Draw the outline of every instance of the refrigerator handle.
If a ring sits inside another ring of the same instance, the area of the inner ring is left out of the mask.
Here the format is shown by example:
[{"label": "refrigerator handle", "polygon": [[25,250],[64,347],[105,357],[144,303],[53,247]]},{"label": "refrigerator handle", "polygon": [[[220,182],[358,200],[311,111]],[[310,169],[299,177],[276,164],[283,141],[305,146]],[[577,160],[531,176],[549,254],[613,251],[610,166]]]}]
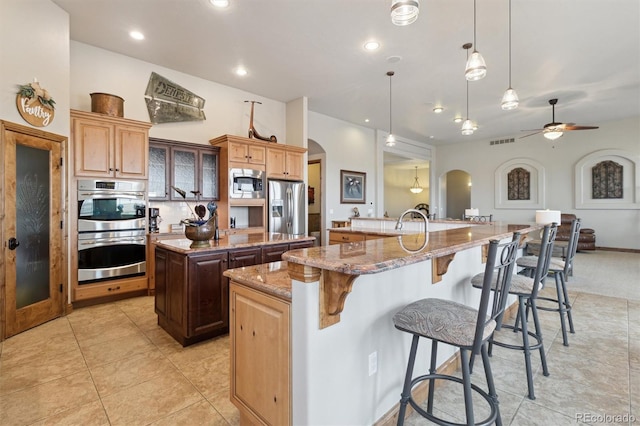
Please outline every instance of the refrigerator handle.
[{"label": "refrigerator handle", "polygon": [[293,215],[293,192],[291,188],[292,187],[288,187],[286,191],[287,199],[287,212],[288,212],[286,220],[287,232],[289,234],[293,233],[292,232],[291,216]]}]

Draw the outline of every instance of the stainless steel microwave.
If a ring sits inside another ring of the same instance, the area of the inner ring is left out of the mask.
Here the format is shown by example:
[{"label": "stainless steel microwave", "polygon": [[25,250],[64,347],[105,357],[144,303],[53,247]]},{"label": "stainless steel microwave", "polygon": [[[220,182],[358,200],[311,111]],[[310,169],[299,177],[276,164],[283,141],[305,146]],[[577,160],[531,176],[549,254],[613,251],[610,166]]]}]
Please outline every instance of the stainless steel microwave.
[{"label": "stainless steel microwave", "polygon": [[236,198],[259,199],[265,198],[265,172],[260,170],[249,169],[231,168],[229,174],[229,186],[230,184],[229,194],[230,198]]}]

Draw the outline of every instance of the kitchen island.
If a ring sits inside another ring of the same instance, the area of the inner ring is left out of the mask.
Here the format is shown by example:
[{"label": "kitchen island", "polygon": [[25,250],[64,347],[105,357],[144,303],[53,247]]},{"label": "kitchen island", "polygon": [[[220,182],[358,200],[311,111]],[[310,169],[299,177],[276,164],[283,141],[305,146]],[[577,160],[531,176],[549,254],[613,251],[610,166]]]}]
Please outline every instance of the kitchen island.
[{"label": "kitchen island", "polygon": [[207,247],[191,248],[191,241],[185,238],[161,240],[155,241],[155,311],[158,316],[158,324],[183,346],[189,345],[209,338],[228,333],[229,319],[229,311],[228,278],[222,275],[229,268],[237,268],[279,260],[282,254],[288,250],[312,246],[315,239],[310,237],[273,233],[228,234],[216,241],[210,240]]},{"label": "kitchen island", "polygon": [[[291,251],[283,255],[284,262],[228,271],[224,274],[231,278],[231,399],[241,412],[241,419],[249,423],[316,425],[364,425],[391,421],[400,396],[410,345],[410,336],[394,329],[392,316],[409,303],[427,297],[450,299],[472,306],[477,306],[480,292],[470,286],[469,279],[484,268],[486,246],[491,239],[510,241],[515,230],[523,234],[540,229],[543,225],[495,223],[478,225],[462,223],[460,227],[430,232],[426,242],[423,233],[401,232],[387,238]],[[456,351],[445,346],[439,351],[438,365],[443,367],[452,362],[455,369]],[[430,345],[421,345],[415,374],[426,373]],[[269,354],[269,369],[256,368],[249,353]],[[270,331],[270,339],[263,338]]]}]

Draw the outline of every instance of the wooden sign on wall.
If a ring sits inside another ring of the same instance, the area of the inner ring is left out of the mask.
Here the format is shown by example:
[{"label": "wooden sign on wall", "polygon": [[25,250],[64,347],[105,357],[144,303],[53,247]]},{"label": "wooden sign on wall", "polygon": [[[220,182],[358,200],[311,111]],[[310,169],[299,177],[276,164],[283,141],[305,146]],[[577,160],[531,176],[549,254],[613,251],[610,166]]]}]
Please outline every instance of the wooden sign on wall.
[{"label": "wooden sign on wall", "polygon": [[19,90],[16,99],[16,105],[20,114],[25,121],[34,126],[41,127],[46,127],[53,121],[55,113],[54,108],[55,103],[46,89],[43,89],[35,78],[33,83],[19,86]]}]

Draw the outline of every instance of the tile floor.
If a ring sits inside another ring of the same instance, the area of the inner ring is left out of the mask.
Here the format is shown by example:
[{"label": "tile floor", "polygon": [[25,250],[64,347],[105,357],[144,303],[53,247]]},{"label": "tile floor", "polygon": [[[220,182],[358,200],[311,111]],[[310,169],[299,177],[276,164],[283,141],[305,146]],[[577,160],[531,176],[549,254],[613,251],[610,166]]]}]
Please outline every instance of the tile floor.
[{"label": "tile floor", "polygon": [[[229,355],[229,339],[224,337],[183,348],[157,326],[152,297],[141,297],[82,309],[11,338],[0,343],[0,425],[217,425],[238,424],[238,412],[229,401],[228,359]],[[576,335],[570,335],[570,347],[563,347],[556,313],[541,312],[550,376],[541,375],[539,356],[534,355],[536,401],[526,399],[526,383],[522,354],[495,347],[492,365],[501,403],[504,425],[632,424],[629,415],[640,419],[640,300],[602,296],[572,291]],[[462,415],[461,396],[451,390],[437,394],[436,407],[454,419]],[[405,424],[414,425],[429,424],[425,420],[412,417]],[[482,369],[477,367],[473,377],[482,382]],[[598,415],[610,416],[601,420]]]}]

